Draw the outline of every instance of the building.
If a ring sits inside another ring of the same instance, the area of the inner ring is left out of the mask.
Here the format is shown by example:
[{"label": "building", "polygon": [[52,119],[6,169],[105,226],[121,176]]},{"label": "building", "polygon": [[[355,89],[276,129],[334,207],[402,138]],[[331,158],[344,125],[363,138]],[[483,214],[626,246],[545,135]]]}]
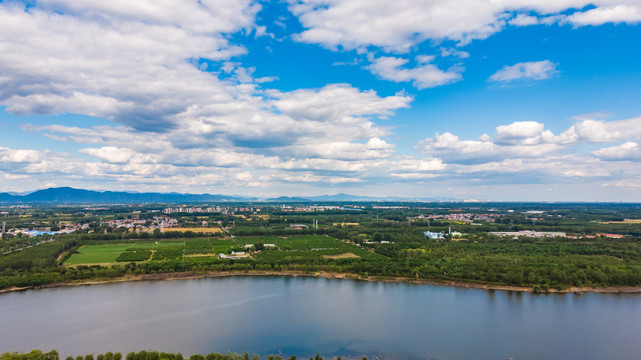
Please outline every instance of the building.
[{"label": "building", "polygon": [[536,238],[547,237],[566,237],[566,232],[541,232],[529,230],[522,230],[524,231],[510,232],[491,232],[492,235],[502,236],[521,237],[532,237]]},{"label": "building", "polygon": [[439,233],[435,232],[425,231],[424,234],[431,239],[435,240],[438,239],[443,239],[444,235],[443,233]]}]

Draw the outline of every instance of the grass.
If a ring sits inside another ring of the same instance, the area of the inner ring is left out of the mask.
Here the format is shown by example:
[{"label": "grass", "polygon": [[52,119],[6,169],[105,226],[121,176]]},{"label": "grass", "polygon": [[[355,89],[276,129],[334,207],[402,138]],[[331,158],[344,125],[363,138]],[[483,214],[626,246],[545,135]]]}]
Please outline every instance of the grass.
[{"label": "grass", "polygon": [[118,256],[134,244],[107,244],[103,245],[86,245],[79,248],[78,253],[73,255],[66,261],[65,265],[76,265],[99,264],[115,263]]}]

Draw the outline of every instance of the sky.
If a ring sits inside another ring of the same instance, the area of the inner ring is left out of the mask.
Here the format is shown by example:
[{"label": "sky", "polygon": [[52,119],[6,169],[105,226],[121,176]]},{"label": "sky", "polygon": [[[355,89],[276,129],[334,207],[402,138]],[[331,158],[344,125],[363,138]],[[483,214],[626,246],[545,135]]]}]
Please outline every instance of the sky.
[{"label": "sky", "polygon": [[64,0],[0,1],[0,192],[27,192],[50,187],[67,186],[94,190],[202,193],[267,197],[347,193],[356,195],[440,199],[511,201],[610,201],[641,202],[641,6],[640,0],[234,0]]}]

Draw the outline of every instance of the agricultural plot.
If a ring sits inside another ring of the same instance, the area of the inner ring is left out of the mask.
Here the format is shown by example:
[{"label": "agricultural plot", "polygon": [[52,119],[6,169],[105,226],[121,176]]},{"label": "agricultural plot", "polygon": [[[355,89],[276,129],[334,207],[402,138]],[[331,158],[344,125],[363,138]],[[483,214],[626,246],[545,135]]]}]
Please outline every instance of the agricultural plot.
[{"label": "agricultural plot", "polygon": [[321,235],[303,235],[297,236],[279,237],[275,236],[259,237],[240,237],[235,240],[227,239],[213,239],[201,238],[165,241],[138,241],[125,244],[114,244],[86,245],[79,249],[79,253],[73,255],[67,260],[66,265],[91,265],[96,264],[107,265],[133,261],[165,261],[170,260],[195,262],[211,260],[221,254],[228,254],[232,249],[239,248],[258,243],[277,245],[275,249],[265,249],[256,255],[256,260],[276,261],[323,259],[337,260],[362,258],[367,259],[385,258],[384,256],[372,252],[367,249],[344,242],[332,237]]},{"label": "agricultural plot", "polygon": [[225,239],[210,239],[211,244],[213,245],[214,253],[215,254],[219,254],[221,253],[226,254],[232,249],[238,247],[238,246],[233,240]]},{"label": "agricultural plot", "polygon": [[191,227],[189,228],[167,228],[163,229],[163,232],[186,232],[188,231],[196,233],[219,233],[223,231],[220,228],[216,227]]},{"label": "agricultural plot", "polygon": [[148,260],[152,254],[152,251],[148,250],[136,249],[127,249],[119,255],[116,259],[117,262],[122,262],[143,261]]},{"label": "agricultural plot", "polygon": [[259,243],[276,245],[277,249],[273,250],[267,249],[263,251],[256,256],[258,260],[275,261],[291,260],[330,259],[362,258],[367,259],[381,259],[385,257],[358,246],[345,243],[335,238],[322,235],[304,235],[302,236],[280,237],[249,237],[237,238],[237,242],[241,247],[247,244],[252,244]]},{"label": "agricultural plot", "polygon": [[298,236],[294,236],[278,237],[274,236],[254,237],[240,237],[235,240],[242,247],[246,244],[253,244],[258,243],[269,244],[273,244],[282,250],[311,250],[334,249],[344,247],[346,244],[335,238],[323,235],[302,235]]},{"label": "agricultural plot", "polygon": [[180,246],[171,246],[163,247],[158,249],[154,252],[152,260],[162,261],[163,260],[177,260],[183,258],[184,248],[184,244],[179,242]]},{"label": "agricultural plot", "polygon": [[185,255],[204,254],[213,254],[214,250],[211,243],[208,239],[185,239]]},{"label": "agricultural plot", "polygon": [[66,261],[65,265],[78,265],[101,264],[110,264],[116,262],[117,257],[127,249],[133,245],[131,244],[106,244],[104,245],[86,245],[79,248],[78,253],[73,255]]},{"label": "agricultural plot", "polygon": [[[96,264],[107,265],[125,261],[144,261],[149,259],[154,249],[154,254],[153,259],[157,259],[157,252],[163,249],[179,249],[179,256],[167,255],[167,258],[181,258],[184,247],[184,242],[178,242],[174,240],[171,242],[151,242],[147,241],[124,244],[112,244],[86,245],[80,248],[77,254],[73,254],[65,263],[65,265],[91,265]],[[130,254],[135,250],[140,250],[140,254]],[[160,259],[164,259],[163,255],[160,255]],[[146,258],[143,254],[147,253]]]},{"label": "agricultural plot", "polygon": [[184,241],[179,241],[173,240],[168,242],[167,241],[155,242],[137,242],[133,245],[137,248],[147,250],[156,250],[166,248],[170,248],[179,247],[182,249],[184,246]]}]

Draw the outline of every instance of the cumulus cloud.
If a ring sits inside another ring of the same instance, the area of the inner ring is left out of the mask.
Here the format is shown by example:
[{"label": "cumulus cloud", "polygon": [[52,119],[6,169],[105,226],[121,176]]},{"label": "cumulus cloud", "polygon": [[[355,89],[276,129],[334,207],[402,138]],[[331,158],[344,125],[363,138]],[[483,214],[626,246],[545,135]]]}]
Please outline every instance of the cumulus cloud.
[{"label": "cumulus cloud", "polygon": [[480,140],[460,140],[459,137],[448,132],[441,134],[437,133],[434,137],[425,139],[416,144],[416,149],[428,155],[441,158],[447,162],[463,164],[486,163],[514,157],[521,158],[538,158],[553,153],[559,149],[558,145],[539,141],[542,132],[534,133],[517,133],[517,138],[510,133],[511,137],[506,138],[506,130],[497,128],[497,136],[494,141],[484,138]]},{"label": "cumulus cloud", "polygon": [[555,68],[559,65],[548,60],[542,60],[544,61],[528,62],[523,62],[513,65],[504,67],[500,70],[490,76],[489,80],[496,82],[508,82],[522,79],[533,80],[539,80],[548,79],[558,72]]},{"label": "cumulus cloud", "polygon": [[[435,171],[427,174],[423,177],[419,175],[405,175],[405,179],[425,179],[446,173],[448,178],[470,183],[478,182],[486,184],[490,181],[494,184],[537,183],[575,181],[579,182],[599,179],[604,186],[623,187],[634,187],[630,179],[641,178],[641,168],[629,165],[630,161],[641,162],[641,118],[608,121],[583,119],[557,135],[545,128],[543,123],[528,121],[496,126],[494,137],[483,133],[477,140],[463,140],[451,133],[436,134],[417,143],[415,148],[429,158],[438,159],[447,165],[445,172]],[[610,146],[585,153],[584,144],[617,143]],[[612,178],[625,179],[612,182]],[[398,176],[399,172],[394,172],[391,176]]]},{"label": "cumulus cloud", "polygon": [[[86,145],[79,152],[85,155],[61,164],[58,157],[25,150],[6,150],[0,159],[24,172],[56,173],[85,178],[101,177],[103,182],[112,178],[121,183],[146,183],[156,187],[179,176],[205,180],[213,178],[204,175],[216,173],[219,183],[256,182],[247,177],[247,169],[275,182],[269,174],[274,171],[346,171],[351,173],[372,171],[380,166],[369,161],[389,159],[394,153],[394,145],[385,141],[388,131],[373,122],[391,117],[397,109],[408,107],[413,97],[403,93],[383,97],[372,91],[363,91],[347,84],[331,84],[321,88],[289,91],[263,90],[256,85],[276,78],[252,78],[253,68],[245,68],[230,57],[244,53],[245,49],[230,43],[225,33],[242,31],[253,27],[255,14],[260,7],[248,0],[230,3],[219,1],[167,1],[161,6],[153,2],[141,2],[132,7],[117,3],[56,1],[42,1],[29,8],[14,4],[0,4],[0,47],[13,50],[0,53],[0,66],[3,70],[0,104],[7,106],[7,111],[19,114],[54,114],[75,113],[108,119],[121,124],[96,126],[22,125],[23,130],[41,133],[51,139]],[[207,72],[195,58],[220,63],[220,74]]]},{"label": "cumulus cloud", "polygon": [[603,6],[588,10],[584,12],[579,12],[571,14],[564,18],[564,22],[568,22],[576,26],[585,26],[590,25],[595,26],[607,23],[627,23],[632,24],[641,22],[641,5],[635,4],[626,5],[625,3],[620,5],[608,6]]},{"label": "cumulus cloud", "polygon": [[284,150],[299,157],[318,157],[328,159],[359,160],[360,159],[382,159],[390,157],[394,152],[395,146],[377,137],[369,139],[366,143],[356,143],[343,141],[341,142],[321,142],[315,143],[314,139],[307,139],[299,144],[288,147]]},{"label": "cumulus cloud", "polygon": [[[189,26],[171,21],[171,6],[164,10],[162,17],[155,24],[153,16],[143,22],[138,16],[126,17],[106,16],[97,22],[94,13],[102,13],[103,7],[99,2],[85,2],[81,5],[61,1],[47,3],[27,9],[14,4],[0,4],[0,47],[12,50],[0,52],[0,66],[6,79],[0,91],[0,102],[8,106],[7,111],[20,114],[54,114],[71,112],[106,118],[142,130],[161,130],[178,126],[176,115],[186,111],[195,102],[232,103],[245,94],[245,89],[225,84],[186,61],[201,58],[215,60],[226,59],[245,50],[230,43],[218,30],[237,30],[251,23],[252,17],[242,11],[249,5],[228,7],[237,10],[231,21],[224,17],[225,12],[219,13],[203,6],[195,6],[193,16],[197,20],[202,16],[204,24],[210,21],[228,25],[202,25],[210,28],[191,31]],[[64,13],[69,8],[82,7],[75,13]],[[127,10],[137,7],[123,6]]]},{"label": "cumulus cloud", "polygon": [[577,123],[559,135],[559,141],[565,143],[587,142],[592,143],[615,142],[627,140],[641,140],[641,117],[628,119],[609,121],[586,119]]},{"label": "cumulus cloud", "polygon": [[[437,40],[453,40],[463,44],[476,39],[484,39],[493,34],[502,30],[508,23],[515,26],[536,25],[538,17],[544,16],[543,21],[568,21],[578,26],[590,24],[602,24],[606,22],[636,22],[641,18],[638,3],[633,0],[505,0],[500,1],[468,0],[457,1],[443,0],[435,0],[427,2],[422,0],[399,0],[391,2],[384,0],[290,0],[290,9],[299,19],[305,30],[295,37],[298,41],[318,44],[331,49],[356,49],[375,46],[390,52],[406,53],[415,45],[428,39]],[[589,5],[595,5],[594,9],[582,12],[579,10]],[[560,14],[569,11],[570,15]]]},{"label": "cumulus cloud", "polygon": [[638,143],[634,142],[627,142],[620,145],[611,147],[604,148],[590,152],[595,156],[602,160],[615,161],[627,160],[630,161],[641,161],[641,147]]},{"label": "cumulus cloud", "polygon": [[[0,148],[0,167],[4,180],[34,188],[49,183],[130,190],[189,191],[251,187],[263,184],[360,184],[420,181],[447,177],[469,182],[472,177],[538,173],[562,177],[587,177],[626,172],[631,177],[640,176],[616,161],[601,160],[630,160],[641,139],[639,119],[608,121],[584,119],[557,136],[537,122],[517,122],[497,127],[494,135],[481,134],[476,140],[464,140],[448,132],[425,139],[417,147],[424,155],[413,157],[397,153],[390,128],[397,124],[382,125],[400,109],[408,108],[413,97],[403,92],[383,95],[347,84],[330,84],[317,88],[286,91],[266,90],[260,85],[278,79],[272,75],[254,79],[254,68],[244,66],[238,58],[248,50],[234,43],[236,36],[268,35],[265,28],[254,24],[260,4],[252,1],[194,0],[139,1],[134,4],[117,1],[40,0],[27,6],[13,2],[0,2],[0,48],[12,50],[0,52],[0,104],[13,114],[82,114],[113,121],[112,125],[93,126],[90,119],[76,126],[24,124],[22,128],[54,140],[77,143],[79,153]],[[367,69],[384,80],[410,83],[421,89],[460,81],[463,67],[455,63],[471,56],[460,48],[471,40],[485,38],[507,26],[528,26],[538,22],[563,21],[579,26],[608,22],[633,22],[634,16],[624,19],[619,10],[607,10],[622,4],[593,2],[594,9],[581,12],[587,1],[579,0],[430,1],[408,0],[390,1],[292,0],[290,6],[305,28],[295,39],[321,45],[331,49],[357,49],[357,64],[368,62]],[[521,64],[498,76],[503,81],[524,78],[544,78],[556,72],[556,65],[548,61]],[[568,147],[588,142],[614,145],[592,152],[590,156],[567,157]],[[425,40],[433,40],[434,56],[410,54]],[[452,40],[458,44],[444,46],[442,40]],[[439,68],[446,61],[455,66]]]},{"label": "cumulus cloud", "polygon": [[522,14],[519,14],[508,22],[510,25],[519,26],[527,26],[539,24],[539,20],[537,17],[524,14],[520,13]]},{"label": "cumulus cloud", "polygon": [[444,71],[440,69],[435,65],[430,63],[434,58],[430,56],[417,57],[418,63],[414,68],[409,68],[403,67],[410,61],[401,58],[382,56],[383,57],[374,58],[371,64],[366,67],[374,74],[379,76],[384,79],[396,82],[412,82],[413,86],[419,89],[429,88],[455,82],[461,79],[460,69],[454,68]]},{"label": "cumulus cloud", "polygon": [[[531,121],[516,122],[506,125],[497,125],[494,139],[486,134],[481,135],[478,140],[460,140],[459,137],[448,132],[441,134],[437,133],[434,137],[425,139],[418,143],[416,148],[430,155],[438,155],[449,161],[474,161],[481,162],[514,156],[523,157],[537,157],[559,151],[567,146],[588,143],[594,143],[615,142],[625,140],[641,140],[641,118],[633,118],[631,119],[608,121],[586,119],[573,125],[567,130],[557,135],[545,129],[543,123]],[[592,153],[605,155],[607,151]]]}]

